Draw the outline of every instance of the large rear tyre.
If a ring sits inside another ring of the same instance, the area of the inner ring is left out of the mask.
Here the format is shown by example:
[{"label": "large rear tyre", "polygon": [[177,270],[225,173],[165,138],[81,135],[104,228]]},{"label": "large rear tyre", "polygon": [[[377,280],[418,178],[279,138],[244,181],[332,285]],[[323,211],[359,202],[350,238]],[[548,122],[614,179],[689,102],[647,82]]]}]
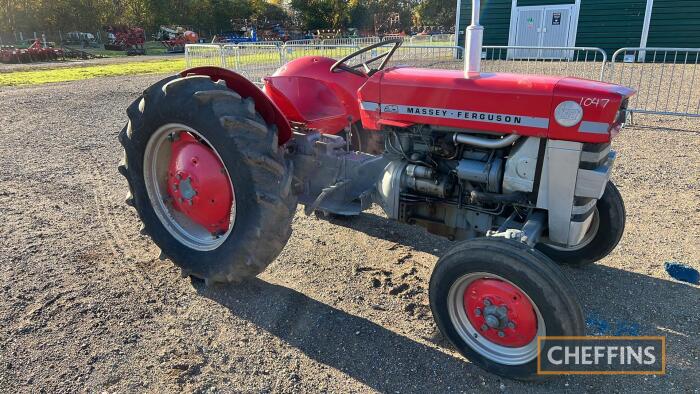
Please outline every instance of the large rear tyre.
[{"label": "large rear tyre", "polygon": [[432,312],[439,329],[461,354],[480,367],[492,373],[508,378],[524,380],[537,379],[536,368],[538,348],[537,336],[563,336],[584,335],[584,322],[581,308],[570,283],[551,260],[539,252],[515,241],[500,239],[482,238],[457,244],[440,258],[431,276],[429,293]]},{"label": "large rear tyre", "polygon": [[626,213],[622,196],[616,186],[610,181],[606,186],[603,196],[597,202],[592,222],[587,233],[580,244],[573,247],[563,247],[541,243],[537,244],[536,248],[558,263],[576,267],[581,267],[592,264],[604,258],[612,252],[622,238],[625,229]]},{"label": "large rear tyre", "polygon": [[291,221],[295,212],[296,198],[290,191],[291,173],[278,142],[276,129],[265,122],[257,112],[252,99],[243,99],[222,81],[212,82],[208,76],[189,76],[184,78],[171,77],[154,84],[126,110],[130,120],[118,136],[124,148],[125,159],[118,169],[127,179],[130,191],[127,203],[135,207],[143,223],[142,233],[149,235],[161,249],[162,255],[169,258],[187,274],[210,282],[235,282],[257,275],[280,254],[291,234]]}]

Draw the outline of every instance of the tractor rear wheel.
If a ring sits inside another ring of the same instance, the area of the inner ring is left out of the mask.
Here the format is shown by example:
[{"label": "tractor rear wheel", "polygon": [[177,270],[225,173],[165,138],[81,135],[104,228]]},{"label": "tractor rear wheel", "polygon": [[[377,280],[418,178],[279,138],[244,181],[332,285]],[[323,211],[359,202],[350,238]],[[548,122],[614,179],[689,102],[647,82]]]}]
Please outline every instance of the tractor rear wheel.
[{"label": "tractor rear wheel", "polygon": [[603,196],[597,202],[590,227],[580,244],[573,247],[564,247],[542,243],[537,244],[536,248],[558,263],[575,267],[581,267],[592,264],[602,259],[612,252],[622,238],[625,229],[626,213],[622,196],[616,186],[610,181],[606,186]]},{"label": "tractor rear wheel", "polygon": [[429,292],[432,313],[439,329],[461,354],[480,367],[492,373],[512,379],[529,380],[537,379],[538,336],[576,336],[584,334],[584,322],[581,308],[570,283],[555,264],[546,256],[524,244],[510,240],[490,238],[481,238],[457,244],[440,258],[431,276]]},{"label": "tractor rear wheel", "polygon": [[187,274],[209,282],[235,282],[257,275],[280,254],[291,234],[291,221],[295,212],[296,198],[290,191],[291,173],[278,142],[276,129],[266,123],[256,111],[254,100],[242,98],[222,81],[216,83],[206,76],[169,77],[153,85],[126,110],[130,120],[118,136],[125,152],[125,161],[118,167],[129,183],[128,204],[134,206],[143,223],[142,233],[149,235],[162,251],[161,256],[169,258]]}]

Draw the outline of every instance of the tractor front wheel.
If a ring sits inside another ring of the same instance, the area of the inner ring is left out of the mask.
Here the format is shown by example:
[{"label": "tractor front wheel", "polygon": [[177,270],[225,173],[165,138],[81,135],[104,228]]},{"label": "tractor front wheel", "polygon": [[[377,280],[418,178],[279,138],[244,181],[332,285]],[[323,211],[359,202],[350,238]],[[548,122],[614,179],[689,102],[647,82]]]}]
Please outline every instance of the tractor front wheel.
[{"label": "tractor front wheel", "polygon": [[278,143],[276,129],[268,125],[257,112],[253,100],[242,98],[222,81],[214,82],[208,76],[170,77],[153,85],[127,109],[129,121],[118,137],[125,150],[125,159],[118,169],[127,179],[130,191],[127,203],[135,207],[143,223],[142,233],[150,236],[161,249],[163,257],[170,258],[184,273],[209,282],[236,282],[256,275],[278,256],[291,234],[291,222],[296,206],[296,197],[290,193],[291,174]]},{"label": "tractor front wheel", "polygon": [[482,238],[461,243],[455,246],[439,259],[431,277],[429,290],[432,313],[439,329],[461,354],[480,367],[492,373],[512,379],[528,380],[537,379],[538,336],[572,336],[583,335],[584,325],[581,308],[570,283],[552,261],[544,255],[524,244],[504,239]]},{"label": "tractor front wheel", "polygon": [[558,263],[576,267],[581,267],[592,264],[602,259],[612,252],[622,238],[625,229],[626,213],[622,196],[614,183],[608,181],[603,196],[597,202],[590,227],[579,245],[568,247],[559,246],[542,243],[537,244],[536,248]]}]

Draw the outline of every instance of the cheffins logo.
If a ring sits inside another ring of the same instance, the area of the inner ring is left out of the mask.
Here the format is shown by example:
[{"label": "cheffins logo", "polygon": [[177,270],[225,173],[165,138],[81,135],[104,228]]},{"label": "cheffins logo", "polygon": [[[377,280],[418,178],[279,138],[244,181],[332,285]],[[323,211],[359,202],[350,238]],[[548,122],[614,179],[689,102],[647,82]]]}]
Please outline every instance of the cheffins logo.
[{"label": "cheffins logo", "polygon": [[538,344],[537,375],[576,374],[665,374],[666,361],[665,344],[665,337],[597,337],[593,336],[585,337],[567,337],[546,336],[538,338]]}]

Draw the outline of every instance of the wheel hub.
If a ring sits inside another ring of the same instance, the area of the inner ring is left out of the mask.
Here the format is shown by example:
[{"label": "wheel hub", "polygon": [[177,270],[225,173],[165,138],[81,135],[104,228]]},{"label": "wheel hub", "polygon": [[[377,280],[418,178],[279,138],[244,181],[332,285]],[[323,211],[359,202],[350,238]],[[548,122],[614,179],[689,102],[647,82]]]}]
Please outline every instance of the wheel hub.
[{"label": "wheel hub", "polygon": [[464,308],[468,319],[473,326],[478,329],[482,336],[490,341],[502,346],[511,347],[519,347],[527,345],[534,339],[537,332],[537,318],[533,307],[528,298],[518,289],[514,286],[501,280],[488,278],[482,278],[473,281],[464,291]]},{"label": "wheel hub", "polygon": [[194,222],[204,227],[214,235],[227,233],[230,223],[231,208],[233,201],[233,195],[227,173],[221,161],[214,151],[187,132],[170,133],[169,140],[171,144],[171,155],[167,174],[168,182],[168,195],[174,209],[180,212]]}]

